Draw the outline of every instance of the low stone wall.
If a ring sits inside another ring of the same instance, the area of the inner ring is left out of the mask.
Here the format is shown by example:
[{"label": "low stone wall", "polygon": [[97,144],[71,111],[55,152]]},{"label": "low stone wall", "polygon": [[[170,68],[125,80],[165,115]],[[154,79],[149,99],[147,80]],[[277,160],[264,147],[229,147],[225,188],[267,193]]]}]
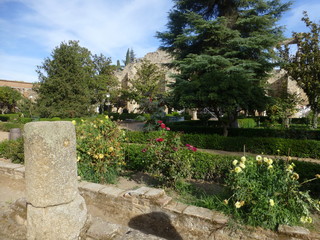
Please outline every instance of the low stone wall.
[{"label": "low stone wall", "polygon": [[[102,219],[107,222],[124,225],[142,232],[166,239],[209,239],[207,240],[244,239],[252,240],[269,239],[281,240],[288,239],[320,239],[320,235],[312,235],[307,229],[299,227],[280,226],[278,233],[266,230],[253,228],[233,229],[228,226],[228,217],[218,212],[194,206],[191,206],[174,201],[171,197],[167,196],[164,190],[146,187],[142,187],[134,190],[123,190],[111,185],[103,185],[83,181],[79,183],[80,194],[84,197],[89,213],[93,216]],[[16,179],[20,179],[24,178],[24,166],[0,161],[0,174],[6,175]],[[86,239],[100,239],[91,237]]]}]

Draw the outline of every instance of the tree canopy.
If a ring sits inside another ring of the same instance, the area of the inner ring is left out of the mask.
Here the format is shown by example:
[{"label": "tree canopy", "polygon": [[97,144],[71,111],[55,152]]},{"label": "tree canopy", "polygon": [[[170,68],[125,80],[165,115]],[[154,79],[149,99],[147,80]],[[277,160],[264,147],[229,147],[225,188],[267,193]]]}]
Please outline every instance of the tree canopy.
[{"label": "tree canopy", "polygon": [[156,33],[162,42],[162,49],[170,53],[177,60],[172,64],[179,72],[176,76],[176,82],[173,86],[173,93],[176,103],[182,107],[209,107],[214,111],[225,127],[229,126],[237,117],[239,110],[264,110],[268,99],[263,88],[269,73],[275,65],[273,60],[275,56],[273,49],[279,41],[283,40],[282,29],[275,24],[283,12],[289,7],[290,3],[282,3],[278,0],[273,1],[257,0],[253,1],[223,0],[175,0],[175,5],[169,14],[168,31]]},{"label": "tree canopy", "polygon": [[48,117],[58,116],[61,117],[71,117],[87,115],[91,114],[96,106],[102,103],[107,92],[112,93],[117,83],[113,73],[115,66],[110,66],[111,60],[102,55],[92,55],[88,49],[80,46],[78,41],[70,41],[67,43],[63,42],[52,51],[51,58],[46,58],[41,66],[38,66],[39,83],[35,89],[39,96],[37,102],[38,109],[41,116]]},{"label": "tree canopy", "polygon": [[156,65],[147,60],[143,60],[140,66],[136,68],[137,72],[134,79],[130,79],[129,82],[132,87],[130,87],[129,94],[127,94],[131,100],[135,100],[139,104],[145,101],[154,100],[161,94],[164,94],[165,90],[165,73]]},{"label": "tree canopy", "polygon": [[292,77],[297,82],[298,86],[302,88],[306,94],[308,98],[309,104],[313,113],[313,128],[317,128],[317,120],[319,112],[320,102],[320,41],[320,25],[315,23],[310,20],[306,12],[305,11],[302,20],[306,25],[309,28],[309,32],[304,32],[300,33],[294,32],[292,36],[294,38],[298,48],[296,53],[292,55],[290,53],[288,45],[283,46],[280,50],[280,53],[284,60],[282,67],[288,72],[288,75]]},{"label": "tree canopy", "polygon": [[10,112],[15,112],[15,107],[17,106],[17,102],[22,98],[21,93],[14,89],[10,88],[12,87],[3,86],[5,87],[0,87],[0,106],[1,114],[7,113]]}]

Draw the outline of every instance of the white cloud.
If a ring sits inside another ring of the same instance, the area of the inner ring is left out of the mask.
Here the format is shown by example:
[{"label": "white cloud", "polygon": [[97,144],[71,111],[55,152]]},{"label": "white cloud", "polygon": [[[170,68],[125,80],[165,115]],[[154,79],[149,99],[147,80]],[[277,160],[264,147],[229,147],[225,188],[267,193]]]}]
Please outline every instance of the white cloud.
[{"label": "white cloud", "polygon": [[58,1],[44,0],[23,0],[24,4],[30,8],[32,12],[25,16],[23,16],[23,20],[35,26],[27,30],[32,38],[35,39],[46,48],[51,50],[61,42],[69,40],[80,40],[80,44],[84,45],[92,51],[98,53],[103,52],[112,56],[117,48],[127,48],[137,46],[141,44],[149,44],[146,40],[152,38],[157,30],[161,30],[166,23],[166,19],[167,13],[170,8],[169,0],[142,0],[120,1],[108,0],[110,1],[96,0],[89,1],[81,0]]}]

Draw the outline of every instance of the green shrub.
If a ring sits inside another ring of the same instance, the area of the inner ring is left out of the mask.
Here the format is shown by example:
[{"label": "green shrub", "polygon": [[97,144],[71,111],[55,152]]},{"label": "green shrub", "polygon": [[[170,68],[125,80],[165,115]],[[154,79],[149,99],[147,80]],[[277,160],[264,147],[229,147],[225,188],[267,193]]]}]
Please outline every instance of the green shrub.
[{"label": "green shrub", "polygon": [[107,117],[105,119],[83,120],[78,124],[76,124],[77,138],[78,171],[81,177],[86,180],[102,183],[109,182],[115,182],[119,172],[124,164],[124,151],[120,144],[124,141],[124,132],[118,128],[116,124]]},{"label": "green shrub", "polygon": [[276,229],[279,224],[286,224],[311,223],[310,210],[316,210],[320,212],[320,206],[319,201],[314,201],[307,192],[298,191],[301,185],[298,181],[299,175],[294,170],[294,164],[268,158],[263,158],[257,155],[256,159],[242,157],[241,161],[233,160],[233,168],[227,180],[227,185],[231,187],[232,193],[231,198],[223,200],[227,209],[237,219],[241,219],[242,222],[253,226],[261,226],[265,228]]},{"label": "green shrub", "polygon": [[256,127],[256,123],[255,119],[251,118],[244,118],[242,119],[238,119],[238,123],[240,128],[252,128]]},{"label": "green shrub", "polygon": [[0,157],[4,158],[9,159],[14,163],[24,163],[24,151],[23,140],[24,139],[20,138],[16,140],[5,140],[1,142],[0,143]]},{"label": "green shrub", "polygon": [[20,123],[4,122],[0,122],[0,131],[2,131],[9,132],[10,130],[10,129],[14,128],[18,128],[23,129],[23,125],[25,124]]},{"label": "green shrub", "polygon": [[0,114],[0,121],[7,122],[10,118],[10,117],[4,114]]}]

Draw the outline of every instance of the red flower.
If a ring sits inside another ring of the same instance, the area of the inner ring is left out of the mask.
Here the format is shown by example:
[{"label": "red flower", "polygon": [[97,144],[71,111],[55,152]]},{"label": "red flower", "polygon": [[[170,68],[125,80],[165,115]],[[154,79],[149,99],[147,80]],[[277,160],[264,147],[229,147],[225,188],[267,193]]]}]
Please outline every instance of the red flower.
[{"label": "red flower", "polygon": [[162,129],[166,128],[166,125],[163,123],[161,123],[160,126]]},{"label": "red flower", "polygon": [[164,141],[164,138],[157,138],[156,140],[157,142],[161,142]]},{"label": "red flower", "polygon": [[197,148],[196,147],[192,147],[192,149],[191,150],[195,152],[197,151]]},{"label": "red flower", "polygon": [[140,151],[142,152],[146,152],[148,150],[145,148]]},{"label": "red flower", "polygon": [[170,131],[170,128],[168,127],[165,128],[167,129],[165,130]]},{"label": "red flower", "polygon": [[189,144],[184,145],[189,148],[191,145]]},{"label": "red flower", "polygon": [[156,122],[160,124],[164,122],[160,120],[158,120],[158,121]]}]

